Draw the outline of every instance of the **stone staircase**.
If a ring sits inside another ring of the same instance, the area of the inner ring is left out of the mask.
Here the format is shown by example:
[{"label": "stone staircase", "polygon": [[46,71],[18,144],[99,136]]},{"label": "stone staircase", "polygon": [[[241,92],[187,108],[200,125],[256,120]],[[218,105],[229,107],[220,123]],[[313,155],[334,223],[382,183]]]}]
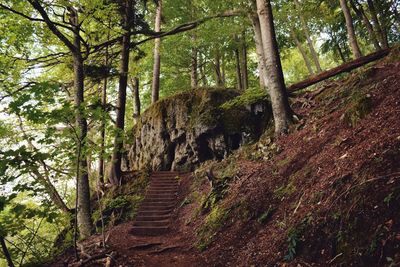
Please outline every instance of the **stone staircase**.
[{"label": "stone staircase", "polygon": [[164,234],[168,232],[170,228],[170,216],[176,204],[179,185],[179,181],[176,177],[180,175],[179,172],[161,171],[153,172],[150,177],[150,183],[145,195],[145,197],[139,208],[132,230],[132,235],[143,236],[155,236]]}]

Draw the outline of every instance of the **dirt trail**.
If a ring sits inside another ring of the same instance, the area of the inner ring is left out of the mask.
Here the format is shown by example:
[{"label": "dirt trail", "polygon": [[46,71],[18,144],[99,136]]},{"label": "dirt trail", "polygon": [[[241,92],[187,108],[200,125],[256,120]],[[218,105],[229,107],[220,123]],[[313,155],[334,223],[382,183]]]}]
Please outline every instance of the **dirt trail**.
[{"label": "dirt trail", "polygon": [[[185,224],[181,212],[186,209],[178,209],[180,204],[185,197],[188,191],[190,175],[180,175],[179,186],[171,191],[173,180],[178,174],[173,172],[169,173],[163,173],[160,172],[151,174],[150,181],[150,185],[135,222],[129,222],[116,226],[108,233],[110,236],[109,242],[110,250],[119,252],[116,258],[116,266],[144,266],[148,267],[155,266],[207,266],[204,260],[197,249],[193,248],[192,233],[186,230]],[[162,201],[154,200],[158,198],[162,199]],[[171,207],[173,201],[176,205]],[[146,216],[151,213],[152,217]],[[158,226],[153,226],[162,223]]]}]

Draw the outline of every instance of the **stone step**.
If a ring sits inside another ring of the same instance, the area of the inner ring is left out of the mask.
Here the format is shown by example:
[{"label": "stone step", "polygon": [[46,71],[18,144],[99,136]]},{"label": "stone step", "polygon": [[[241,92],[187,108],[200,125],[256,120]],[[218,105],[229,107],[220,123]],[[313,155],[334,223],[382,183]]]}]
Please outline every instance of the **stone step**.
[{"label": "stone step", "polygon": [[140,208],[138,209],[143,210],[159,210],[157,211],[167,210],[172,211],[174,207],[175,206],[170,204],[166,205],[154,205],[151,203],[147,204],[142,204]]},{"label": "stone step", "polygon": [[146,196],[145,194],[145,199],[148,198],[172,198],[176,199],[177,197],[177,193],[175,192],[147,192]]},{"label": "stone step", "polygon": [[179,188],[179,186],[177,185],[164,185],[154,184],[150,184],[148,188],[148,189],[152,188],[153,189],[165,189],[178,190]]},{"label": "stone step", "polygon": [[182,175],[178,172],[170,172],[166,171],[168,172],[153,172],[150,176],[150,177],[153,176],[158,176],[156,177],[163,176],[177,176]]},{"label": "stone step", "polygon": [[151,216],[145,215],[140,215],[136,216],[136,220],[139,221],[160,221],[169,220],[170,218],[170,214],[165,214],[167,215],[149,215]]},{"label": "stone step", "polygon": [[162,179],[152,179],[154,180],[150,180],[150,184],[168,184],[179,185],[179,181],[178,180],[164,179],[160,180]]},{"label": "stone step", "polygon": [[165,187],[155,186],[151,186],[146,190],[150,191],[154,191],[152,190],[157,191],[157,190],[172,191],[176,192],[178,191],[178,187]]},{"label": "stone step", "polygon": [[151,197],[147,197],[143,200],[150,202],[170,202],[174,203],[176,202],[176,198],[172,197],[158,196],[153,196]]},{"label": "stone step", "polygon": [[168,232],[169,231],[169,227],[164,226],[158,227],[140,226],[135,226],[131,229],[131,233],[138,236],[155,236],[164,234]]},{"label": "stone step", "polygon": [[173,195],[177,193],[177,190],[165,189],[149,189],[145,192],[148,194],[168,194]]},{"label": "stone step", "polygon": [[178,182],[181,180],[176,177],[163,177],[159,176],[161,177],[151,177],[150,176],[149,181],[166,181],[170,182],[168,181]]},{"label": "stone step", "polygon": [[149,201],[145,199],[142,203],[142,206],[145,207],[149,206],[160,207],[173,207],[175,204],[175,202],[171,202],[155,201]]},{"label": "stone step", "polygon": [[168,221],[170,220],[154,221],[141,221],[137,220],[139,221],[135,221],[133,225],[135,226],[139,226],[156,227],[168,227],[170,222]]},{"label": "stone step", "polygon": [[177,193],[175,192],[147,192],[145,196],[145,200],[147,198],[172,198],[176,199],[177,197]]},{"label": "stone step", "polygon": [[158,188],[162,189],[164,188],[168,188],[172,189],[177,190],[179,189],[179,185],[171,184],[159,184],[151,183],[148,188]]},{"label": "stone step", "polygon": [[142,209],[144,210],[139,210],[137,213],[137,217],[144,216],[165,216],[170,215],[170,210],[154,210]]}]

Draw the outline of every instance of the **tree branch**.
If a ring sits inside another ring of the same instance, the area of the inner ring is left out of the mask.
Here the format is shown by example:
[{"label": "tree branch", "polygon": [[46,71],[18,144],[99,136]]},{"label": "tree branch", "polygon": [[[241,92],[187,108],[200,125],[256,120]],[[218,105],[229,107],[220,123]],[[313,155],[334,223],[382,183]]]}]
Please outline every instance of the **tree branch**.
[{"label": "tree branch", "polygon": [[[140,35],[151,36],[141,41],[131,43],[131,47],[133,47],[154,39],[161,38],[168,36],[173,35],[191,30],[213,19],[220,18],[224,18],[244,15],[245,12],[241,10],[228,10],[228,11],[200,19],[182,24],[168,31],[161,32],[157,32],[150,30],[131,31],[131,35]],[[91,52],[92,53],[96,52],[107,46],[113,45],[121,40],[123,38],[120,36],[115,38],[98,45],[94,46]]]},{"label": "tree branch", "polygon": [[[82,51],[77,51],[77,49],[69,39],[57,28],[55,23],[51,21],[47,13],[44,9],[40,4],[38,0],[28,0],[30,4],[34,7],[35,10],[37,10],[52,33],[56,35],[60,40],[62,42],[69,48],[71,52],[78,52],[80,53]],[[72,28],[69,30],[73,31]]]},{"label": "tree branch", "polygon": [[[3,4],[0,4],[0,7],[8,11],[18,15],[31,21],[38,22],[46,23],[45,22],[45,20],[43,19],[31,17],[25,14]],[[72,28],[66,25],[52,21],[50,21],[54,24],[60,27],[70,30],[72,30]]]}]

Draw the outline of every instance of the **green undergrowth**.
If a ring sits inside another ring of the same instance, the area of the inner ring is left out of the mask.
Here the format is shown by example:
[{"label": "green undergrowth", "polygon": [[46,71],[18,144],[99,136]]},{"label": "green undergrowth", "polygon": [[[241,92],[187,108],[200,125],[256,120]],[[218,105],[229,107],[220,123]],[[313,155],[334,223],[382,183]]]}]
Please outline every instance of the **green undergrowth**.
[{"label": "green undergrowth", "polygon": [[101,199],[99,203],[96,199],[95,208],[93,214],[93,219],[98,230],[102,228],[102,219],[106,228],[110,227],[122,222],[132,220],[135,218],[138,208],[144,197],[145,188],[148,186],[148,171],[141,171],[129,175],[126,179],[126,182],[120,186],[107,191]]}]

